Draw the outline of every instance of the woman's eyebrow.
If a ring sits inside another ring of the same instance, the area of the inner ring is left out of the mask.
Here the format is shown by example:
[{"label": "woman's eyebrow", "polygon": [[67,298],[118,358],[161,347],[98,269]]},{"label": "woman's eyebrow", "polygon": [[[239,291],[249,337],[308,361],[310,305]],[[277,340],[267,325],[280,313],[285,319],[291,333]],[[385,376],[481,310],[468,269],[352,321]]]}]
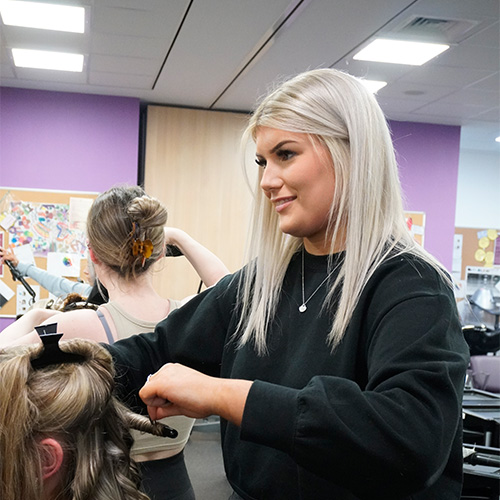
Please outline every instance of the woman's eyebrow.
[{"label": "woman's eyebrow", "polygon": [[286,144],[290,143],[294,143],[298,142],[291,139],[288,139],[280,142],[271,149],[270,153],[273,154],[283,146]]}]

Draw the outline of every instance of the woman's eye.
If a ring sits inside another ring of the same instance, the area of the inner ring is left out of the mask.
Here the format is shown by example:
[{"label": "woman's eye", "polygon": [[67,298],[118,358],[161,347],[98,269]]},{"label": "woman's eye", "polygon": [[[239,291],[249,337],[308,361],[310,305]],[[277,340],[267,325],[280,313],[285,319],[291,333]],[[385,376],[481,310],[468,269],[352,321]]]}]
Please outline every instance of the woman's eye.
[{"label": "woman's eye", "polygon": [[296,154],[295,152],[288,150],[278,150],[276,153],[277,157],[282,161],[286,161],[289,160],[295,156]]},{"label": "woman's eye", "polygon": [[255,160],[255,162],[259,167],[263,168],[265,167],[267,163],[265,159],[257,157]]}]

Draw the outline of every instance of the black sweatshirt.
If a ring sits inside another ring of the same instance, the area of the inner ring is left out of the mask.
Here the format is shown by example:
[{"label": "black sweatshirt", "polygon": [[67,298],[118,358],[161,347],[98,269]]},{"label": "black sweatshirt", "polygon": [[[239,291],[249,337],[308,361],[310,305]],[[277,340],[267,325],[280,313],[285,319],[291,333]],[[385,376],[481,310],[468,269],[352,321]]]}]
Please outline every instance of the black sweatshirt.
[{"label": "black sweatshirt", "polygon": [[[154,333],[131,337],[110,346],[120,377],[122,400],[135,396],[147,377],[169,361],[182,363],[210,375],[255,381],[248,396],[240,429],[222,419],[221,425],[224,460],[227,477],[235,491],[245,499],[300,500],[396,499],[443,500],[459,499],[462,479],[461,414],[462,391],[468,360],[468,348],[463,338],[452,292],[429,265],[412,256],[393,257],[380,266],[365,287],[341,344],[332,353],[325,340],[332,321],[331,314],[321,308],[327,288],[324,284],[307,304],[307,311],[300,313],[297,309],[302,302],[301,254],[297,252],[288,268],[276,317],[268,334],[268,355],[258,356],[251,345],[236,350],[233,336],[238,320],[236,301],[238,274],[224,278],[214,287],[200,294],[159,324]],[[305,298],[309,297],[326,276],[327,258],[305,253]]]}]

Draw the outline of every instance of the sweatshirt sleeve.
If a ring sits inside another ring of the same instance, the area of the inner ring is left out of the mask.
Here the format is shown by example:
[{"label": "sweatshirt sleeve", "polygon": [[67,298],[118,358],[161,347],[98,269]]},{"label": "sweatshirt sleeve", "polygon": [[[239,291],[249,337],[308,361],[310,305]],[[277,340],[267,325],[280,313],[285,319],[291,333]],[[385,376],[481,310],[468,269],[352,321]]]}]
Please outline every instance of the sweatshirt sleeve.
[{"label": "sweatshirt sleeve", "polygon": [[168,362],[180,363],[212,376],[220,376],[221,360],[225,345],[229,319],[226,308],[230,309],[234,299],[230,285],[232,277],[228,276],[223,278],[214,286],[197,295],[180,308],[175,310],[157,325],[154,332],[135,335],[117,342],[112,345],[105,345],[113,357],[116,373],[118,397],[136,409],[145,408],[137,394],[144,384],[148,375],[155,372]]},{"label": "sweatshirt sleeve", "polygon": [[[409,495],[430,486],[449,464],[450,450],[458,445],[456,437],[460,425],[463,383],[468,361],[468,351],[462,335],[452,293],[437,285],[435,275],[429,288],[421,279],[415,291],[406,294],[397,282],[392,290],[385,290],[378,295],[390,294],[388,300],[373,299],[374,286],[366,289],[358,320],[354,318],[346,334],[353,328],[367,329],[365,359],[355,361],[366,366],[367,380],[365,387],[347,378],[316,375],[303,389],[292,389],[257,380],[251,388],[245,408],[241,429],[241,439],[278,449],[290,455],[298,465],[327,479],[334,476],[336,483],[364,497],[380,498],[389,483],[394,495]],[[383,276],[378,276],[380,281],[375,288],[385,285]]]},{"label": "sweatshirt sleeve", "polygon": [[77,282],[61,277],[54,275],[31,264],[19,262],[17,269],[23,276],[31,278],[37,282],[44,288],[57,297],[66,295],[70,293],[76,293],[87,298],[92,288],[89,284]]}]

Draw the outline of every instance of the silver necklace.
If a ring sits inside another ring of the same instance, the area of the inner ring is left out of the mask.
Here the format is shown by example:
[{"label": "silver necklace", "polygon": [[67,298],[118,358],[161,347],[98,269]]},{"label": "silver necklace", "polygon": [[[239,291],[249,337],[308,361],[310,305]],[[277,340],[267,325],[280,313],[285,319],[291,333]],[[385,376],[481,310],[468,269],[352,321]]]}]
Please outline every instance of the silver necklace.
[{"label": "silver necklace", "polygon": [[302,247],[302,276],[301,274],[302,280],[302,303],[298,309],[300,313],[304,313],[307,309],[307,304],[311,299],[318,291],[322,286],[331,276],[334,273],[338,266],[335,267],[318,286],[306,300],[305,297],[305,282],[304,259],[304,247]]}]

